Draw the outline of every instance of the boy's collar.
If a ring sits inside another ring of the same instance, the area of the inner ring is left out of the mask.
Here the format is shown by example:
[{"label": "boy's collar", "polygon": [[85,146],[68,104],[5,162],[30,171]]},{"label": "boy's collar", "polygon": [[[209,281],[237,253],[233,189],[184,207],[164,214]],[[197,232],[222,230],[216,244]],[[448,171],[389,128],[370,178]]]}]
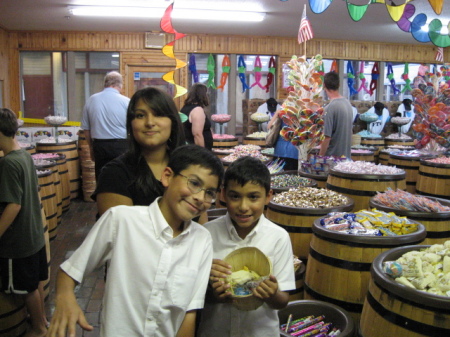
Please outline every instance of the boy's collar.
[{"label": "boy's collar", "polygon": [[[155,231],[155,236],[158,238],[166,232],[171,234],[172,239],[174,231],[165,218],[161,211],[159,206],[159,202],[162,197],[157,197],[153,203],[149,205],[150,216],[157,216],[153,221],[153,227]],[[192,225],[191,227],[192,220],[189,220],[182,223],[182,228],[180,233],[178,236],[184,235],[190,232]]]},{"label": "boy's collar", "polygon": [[226,224],[227,230],[230,236],[233,237],[239,238],[241,240],[245,240],[252,237],[257,234],[259,227],[260,229],[260,224],[263,218],[264,218],[264,214],[263,213],[254,227],[246,237],[245,239],[240,238],[239,234],[238,234],[236,229],[228,212],[227,213],[225,218],[226,220]]}]

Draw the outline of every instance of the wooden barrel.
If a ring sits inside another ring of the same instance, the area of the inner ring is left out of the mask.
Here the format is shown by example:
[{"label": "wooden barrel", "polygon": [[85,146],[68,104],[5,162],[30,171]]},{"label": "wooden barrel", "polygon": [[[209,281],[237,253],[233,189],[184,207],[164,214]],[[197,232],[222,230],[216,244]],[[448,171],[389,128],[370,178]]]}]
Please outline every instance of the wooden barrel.
[{"label": "wooden barrel", "polygon": [[317,183],[317,187],[322,188],[326,188],[326,184],[328,176],[329,175],[320,175],[307,173],[301,170],[298,171],[301,176],[309,178],[315,180]]},{"label": "wooden barrel", "polygon": [[229,139],[213,139],[213,147],[216,148],[232,148],[235,146],[239,145],[238,140],[237,138],[231,138]]},{"label": "wooden barrel", "polygon": [[304,263],[301,263],[300,267],[295,271],[295,289],[288,291],[289,297],[289,302],[300,300],[304,299],[304,281],[306,268]]},{"label": "wooden barrel", "polygon": [[84,201],[89,202],[94,202],[94,200],[90,198],[92,197],[91,196],[95,190],[96,186],[95,169],[95,162],[94,162],[90,160],[85,160],[81,162],[82,174],[82,185],[83,197]]},{"label": "wooden barrel", "polygon": [[37,166],[37,170],[50,170],[50,172],[38,172],[38,177],[39,193],[44,210],[46,220],[48,225],[48,229],[50,240],[56,239],[58,225],[57,218],[56,192],[56,188],[54,182],[54,172],[53,170],[56,165],[55,163],[47,165]]},{"label": "wooden barrel", "polygon": [[374,154],[375,162],[378,163],[378,158],[380,150],[384,148],[385,146],[385,141],[383,137],[362,137],[361,140],[361,145],[364,145],[376,147],[377,149]]},{"label": "wooden barrel", "polygon": [[244,137],[243,142],[244,145],[257,145],[263,148],[267,147],[266,143],[265,138],[258,138],[248,137]]},{"label": "wooden barrel", "polygon": [[364,161],[373,162],[375,161],[375,157],[374,152],[369,152],[371,153],[352,153],[351,155],[351,159],[354,161]]},{"label": "wooden barrel", "polygon": [[28,326],[27,321],[27,313],[24,301],[23,296],[12,294],[7,294],[0,292],[0,337],[16,337],[25,335]]},{"label": "wooden barrel", "polygon": [[32,154],[36,153],[36,148],[35,146],[30,144],[30,145],[24,148],[28,153]]},{"label": "wooden barrel", "polygon": [[405,146],[414,146],[414,141],[412,138],[406,139],[391,139],[385,138],[385,145],[388,146],[398,145]]},{"label": "wooden barrel", "polygon": [[314,221],[313,228],[313,236],[311,242],[305,281],[305,299],[315,299],[335,304],[347,310],[358,324],[370,280],[370,268],[373,261],[380,253],[396,247],[414,244],[420,244],[424,239],[426,235],[425,227],[420,224],[416,232],[404,235],[392,236],[370,236],[347,234],[323,228],[319,219]]},{"label": "wooden barrel", "polygon": [[69,210],[70,206],[70,188],[69,173],[65,154],[61,153],[58,153],[59,157],[57,159],[56,157],[56,162],[58,169],[58,173],[60,178],[60,182],[62,191],[62,211],[63,213]]},{"label": "wooden barrel", "polygon": [[233,153],[232,149],[220,148],[213,148],[212,150],[215,155],[220,159],[221,159],[227,156],[232,153]]},{"label": "wooden barrel", "polygon": [[357,134],[353,134],[352,136],[352,140],[351,145],[353,146],[360,145],[361,143],[361,137],[362,139],[361,135]]},{"label": "wooden barrel", "polygon": [[[428,245],[435,244],[443,244],[445,241],[450,240],[450,212],[425,212],[401,210],[395,208],[387,207],[378,203],[371,199],[369,203],[371,208],[376,208],[388,212],[393,212],[399,216],[405,216],[409,219],[419,222],[424,225],[427,232],[426,238],[423,243]],[[431,197],[428,197],[429,199],[440,202],[443,206],[450,206],[450,201],[443,199]]]},{"label": "wooden barrel", "polygon": [[[274,193],[280,193],[286,191],[287,191],[291,188],[304,187],[317,187],[317,182],[313,179],[305,177],[304,177],[298,173],[300,172],[294,170],[290,170],[288,171],[284,171],[274,174],[271,175],[271,181],[272,179],[271,187]],[[301,180],[304,181],[304,184],[299,186],[300,185],[294,185],[290,184],[283,187],[279,186],[274,186],[274,179],[279,176],[296,176],[301,177]]]},{"label": "wooden barrel", "polygon": [[390,153],[389,152],[385,150],[382,150],[379,152],[378,163],[384,165],[388,165]]},{"label": "wooden barrel", "polygon": [[396,166],[396,167],[404,170],[406,174],[406,190],[411,193],[416,194],[416,183],[418,179],[418,174],[420,163],[421,158],[432,158],[432,156],[428,156],[414,157],[413,156],[390,154],[389,156],[388,165],[392,166]]},{"label": "wooden barrel", "polygon": [[81,179],[79,158],[76,141],[69,141],[71,142],[53,143],[36,143],[37,152],[48,153],[62,153],[66,155],[66,161],[69,173],[70,191],[70,199],[78,198],[81,185]]},{"label": "wooden barrel", "polygon": [[405,173],[385,175],[379,174],[365,174],[347,173],[341,172],[331,169],[328,176],[326,187],[339,193],[346,195],[354,200],[354,210],[357,211],[368,208],[370,198],[377,194],[375,192],[383,192],[389,187],[394,190],[399,189],[406,189]]},{"label": "wooden barrel", "polygon": [[50,288],[51,262],[50,240],[49,235],[49,231],[48,233],[49,228],[44,209],[42,202],[42,200],[40,200],[41,206],[41,213],[42,221],[44,229],[44,234],[46,253],[47,261],[48,273],[48,277],[47,279],[40,282],[39,287],[43,294],[44,301],[48,300]]},{"label": "wooden barrel", "polygon": [[428,336],[437,337],[450,336],[450,304],[449,297],[433,295],[399,284],[392,278],[386,275],[383,270],[383,262],[397,259],[407,252],[420,250],[429,247],[424,245],[393,248],[377,256],[373,262],[371,270],[371,277],[368,292],[363,308],[360,325],[360,336],[367,337],[392,336],[399,337],[417,337]]},{"label": "wooden barrel", "polygon": [[423,195],[441,198],[450,198],[450,164],[443,164],[430,162],[424,159],[420,161],[417,183],[416,184],[416,192]]},{"label": "wooden barrel", "polygon": [[303,261],[307,260],[309,252],[309,247],[312,234],[312,225],[314,220],[324,216],[331,212],[344,212],[353,210],[354,202],[350,197],[348,204],[329,208],[300,208],[281,205],[270,201],[267,208],[266,217],[271,221],[285,229],[289,233],[294,255],[298,256]]}]

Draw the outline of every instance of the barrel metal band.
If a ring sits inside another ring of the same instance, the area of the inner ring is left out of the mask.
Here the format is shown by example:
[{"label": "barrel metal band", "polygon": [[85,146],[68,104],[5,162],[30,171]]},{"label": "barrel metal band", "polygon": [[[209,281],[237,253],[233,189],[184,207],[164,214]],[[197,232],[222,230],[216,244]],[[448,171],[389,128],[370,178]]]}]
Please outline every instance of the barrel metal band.
[{"label": "barrel metal band", "polygon": [[395,177],[385,178],[387,179],[379,178],[374,179],[372,178],[364,178],[359,176],[343,177],[342,176],[331,173],[329,173],[329,176],[337,177],[338,178],[342,178],[346,180],[364,181],[375,182],[383,182],[400,181],[404,179],[406,178],[403,176]]},{"label": "barrel metal band", "polygon": [[311,227],[307,227],[289,226],[285,225],[272,221],[273,222],[284,229],[289,233],[297,233],[310,234],[312,233],[312,229]]},{"label": "barrel metal band", "polygon": [[319,253],[312,248],[310,248],[310,255],[315,259],[320,262],[325,264],[343,269],[354,271],[364,271],[369,272],[372,263],[353,262],[339,259],[323,255]]},{"label": "barrel metal band", "polygon": [[439,239],[445,238],[450,239],[450,231],[428,231],[427,229],[427,233],[426,237],[428,238]]},{"label": "barrel metal band", "polygon": [[292,296],[293,295],[295,295],[299,293],[302,293],[304,289],[305,288],[301,287],[299,288],[298,288],[288,291],[288,294]]},{"label": "barrel metal band", "polygon": [[376,301],[369,291],[366,298],[368,302],[374,311],[375,311],[383,318],[389,322],[410,331],[415,332],[424,332],[427,336],[436,337],[448,336],[450,329],[441,328],[437,327],[413,320],[389,311]]},{"label": "barrel metal band", "polygon": [[357,190],[340,187],[327,183],[326,188],[341,193],[349,194],[351,195],[366,196],[370,197],[375,196],[377,191],[367,191]]},{"label": "barrel metal band", "polygon": [[360,304],[347,302],[332,298],[329,297],[318,293],[312,289],[305,283],[304,288],[305,286],[305,291],[315,299],[334,304],[338,306],[343,308],[348,311],[351,312],[361,313],[364,305]]},{"label": "barrel metal band", "polygon": [[416,193],[421,195],[434,197],[443,198],[447,198],[450,196],[442,195],[433,194],[425,192],[424,192],[416,188]]},{"label": "barrel metal band", "polygon": [[444,179],[450,179],[450,175],[438,174],[431,173],[420,171],[419,170],[419,175],[440,179],[446,180]]}]

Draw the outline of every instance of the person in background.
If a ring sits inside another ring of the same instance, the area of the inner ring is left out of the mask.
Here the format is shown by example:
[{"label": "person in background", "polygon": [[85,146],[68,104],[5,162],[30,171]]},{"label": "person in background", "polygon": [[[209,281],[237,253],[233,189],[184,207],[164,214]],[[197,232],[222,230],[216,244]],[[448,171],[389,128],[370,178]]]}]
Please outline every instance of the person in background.
[{"label": "person in background", "polygon": [[413,110],[412,101],[412,96],[410,95],[405,95],[403,100],[402,102],[399,106],[397,110],[397,114],[401,117],[406,117],[411,118],[410,122],[406,125],[400,126],[402,134],[403,133],[407,133],[409,130],[414,120],[415,115]]},{"label": "person in background", "polygon": [[84,131],[85,138],[89,145],[91,154],[91,158],[95,161],[95,175],[97,180],[103,166],[111,160],[124,153],[128,149],[126,127],[126,116],[129,98],[120,94],[123,87],[123,79],[121,74],[113,70],[107,74],[104,79],[104,90],[93,95],[88,99],[83,110],[81,127]]},{"label": "person in background", "polygon": [[47,333],[43,291],[38,290],[40,283],[48,278],[48,270],[40,202],[38,191],[38,180],[35,167],[30,154],[20,147],[15,137],[18,127],[17,118],[14,112],[3,107],[0,111],[0,149],[5,155],[0,161],[0,215],[0,291],[5,293],[23,297],[27,311],[29,315],[30,329],[25,333],[24,337],[43,337]]},{"label": "person in background", "polygon": [[[281,110],[282,108],[274,98],[269,98],[266,102],[259,106],[256,112],[259,113],[268,114],[270,118],[269,117],[269,121],[272,119],[276,111]],[[262,123],[263,132],[268,130],[268,123]]]},{"label": "person in background", "polygon": [[340,95],[339,90],[340,83],[338,74],[334,72],[330,72],[324,75],[324,89],[331,102],[325,107],[324,130],[325,139],[321,142],[319,155],[324,156],[334,156],[339,157],[344,156],[351,159],[352,130],[353,124],[353,110],[349,101]]},{"label": "person in background", "polygon": [[[298,149],[288,141],[287,141],[279,134],[274,148],[274,157],[282,159],[284,163],[283,169],[286,171],[291,170],[298,170]],[[279,110],[277,110],[268,124],[269,130],[275,122],[277,118],[279,118]],[[284,126],[288,126],[281,120],[281,130]]]},{"label": "person in background", "polygon": [[75,336],[76,324],[89,331],[93,330],[76,300],[74,289],[86,276],[105,263],[109,266],[102,306],[100,337],[125,336],[129,337],[148,336],[194,337],[195,332],[196,310],[202,308],[212,261],[212,238],[206,228],[190,220],[211,206],[215,199],[224,171],[221,161],[211,151],[196,145],[185,145],[174,150],[161,178],[165,190],[163,195],[147,206],[120,206],[109,208],[96,223],[80,247],[60,267],[57,278],[56,306],[49,330],[48,337]]},{"label": "person in background", "polygon": [[147,87],[136,92],[131,99],[127,111],[126,126],[129,137],[129,148],[126,153],[111,161],[105,165],[99,177],[96,189],[92,197],[96,201],[99,215],[103,214],[108,208],[119,205],[149,205],[158,197],[163,194],[164,189],[160,179],[163,171],[169,161],[170,154],[178,147],[185,144],[184,132],[178,111],[172,97],[157,88]]},{"label": "person in background", "polygon": [[365,113],[374,113],[378,115],[378,120],[370,123],[369,125],[370,131],[371,133],[379,135],[382,133],[385,126],[388,121],[389,123],[390,117],[389,110],[386,108],[384,104],[380,102],[376,102],[373,107],[372,107]]},{"label": "person in background", "polygon": [[[271,178],[268,168],[258,159],[251,157],[242,157],[231,164],[225,173],[224,186],[221,192],[227,206],[227,214],[204,225],[211,234],[213,242],[213,262],[205,307],[201,314],[199,329],[199,337],[226,337],[239,336],[243,337],[270,336],[279,336],[279,323],[277,311],[287,305],[289,298],[287,291],[295,289],[295,282],[292,246],[288,232],[264,217],[264,206],[268,204],[273,193],[270,187]],[[230,285],[223,280],[231,274],[231,266],[222,260],[230,253],[242,247],[256,247],[272,260],[273,274],[259,284],[253,291],[253,295],[263,300],[263,305],[253,311],[241,311],[232,305]]]},{"label": "person in background", "polygon": [[211,128],[211,123],[205,112],[204,108],[209,105],[209,100],[207,94],[207,87],[201,83],[195,83],[189,90],[185,103],[180,112],[188,116],[188,120],[183,123],[187,142],[191,144],[195,144],[211,150],[213,145],[213,140]]}]

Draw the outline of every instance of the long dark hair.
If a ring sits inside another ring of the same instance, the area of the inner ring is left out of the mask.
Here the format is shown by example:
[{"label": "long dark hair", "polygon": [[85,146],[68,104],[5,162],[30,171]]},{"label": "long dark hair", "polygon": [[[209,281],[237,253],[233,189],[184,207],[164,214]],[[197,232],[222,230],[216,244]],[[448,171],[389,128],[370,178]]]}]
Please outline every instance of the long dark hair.
[{"label": "long dark hair", "polygon": [[189,90],[188,95],[185,101],[186,106],[187,105],[192,104],[197,104],[201,106],[203,108],[208,106],[209,105],[209,101],[207,93],[207,88],[204,84],[200,83],[195,83]]},{"label": "long dark hair", "polygon": [[134,183],[137,190],[143,191],[141,193],[148,194],[152,189],[154,192],[158,185],[154,176],[142,154],[141,146],[137,142],[133,134],[131,124],[135,117],[135,109],[139,99],[144,103],[154,112],[156,116],[162,116],[170,118],[171,122],[171,131],[170,136],[167,142],[167,150],[169,154],[177,147],[185,144],[184,129],[179,114],[178,110],[171,96],[160,90],[154,87],[147,87],[136,92],[132,97],[129,103],[127,111],[127,132],[129,136],[129,149],[126,154],[126,160],[136,169],[137,178]]}]

